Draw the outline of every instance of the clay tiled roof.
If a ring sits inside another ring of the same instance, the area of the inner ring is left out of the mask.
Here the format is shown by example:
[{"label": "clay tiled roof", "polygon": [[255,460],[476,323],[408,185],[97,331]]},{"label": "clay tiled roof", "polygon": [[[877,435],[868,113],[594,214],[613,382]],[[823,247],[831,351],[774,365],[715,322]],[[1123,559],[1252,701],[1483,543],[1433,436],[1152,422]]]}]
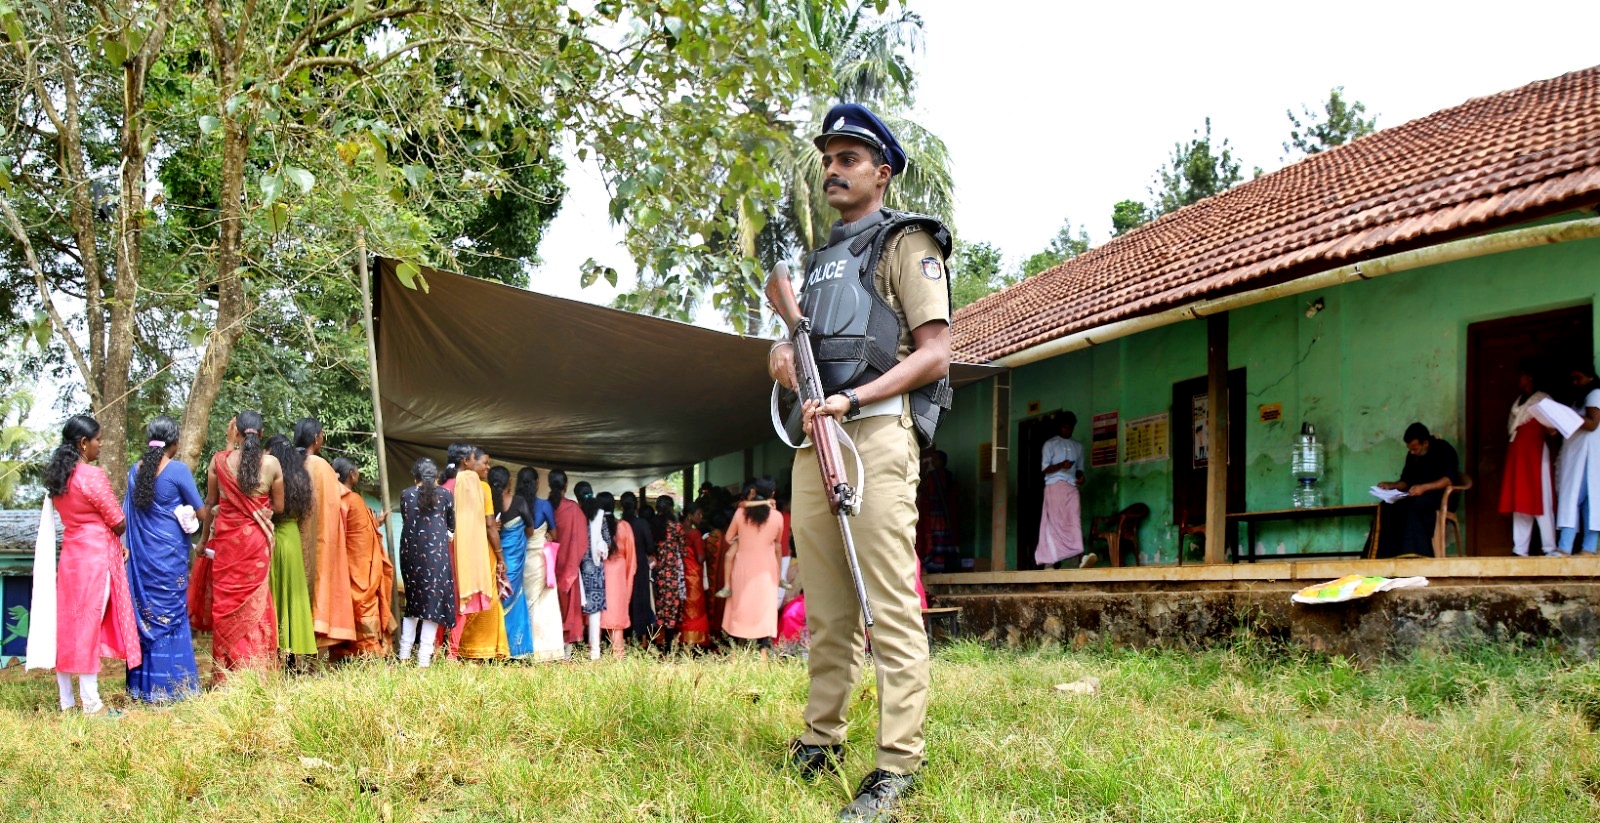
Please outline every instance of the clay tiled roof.
[{"label": "clay tiled roof", "polygon": [[957,357],[983,363],[1078,331],[1199,300],[1288,280],[1337,266],[1532,220],[1600,202],[1600,66],[1468,102],[1326,151],[1160,218],[1058,266],[963,308],[954,316],[953,339]]}]

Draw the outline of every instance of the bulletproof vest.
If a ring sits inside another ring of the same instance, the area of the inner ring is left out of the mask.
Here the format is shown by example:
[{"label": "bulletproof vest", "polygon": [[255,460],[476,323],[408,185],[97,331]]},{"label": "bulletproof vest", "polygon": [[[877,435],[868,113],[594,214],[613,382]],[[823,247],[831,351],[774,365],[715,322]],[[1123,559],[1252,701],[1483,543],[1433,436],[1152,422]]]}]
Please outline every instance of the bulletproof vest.
[{"label": "bulletproof vest", "polygon": [[[862,385],[882,375],[897,363],[902,319],[874,287],[874,274],[889,240],[901,231],[913,228],[931,233],[947,259],[952,245],[949,231],[935,218],[885,209],[854,223],[836,227],[828,245],[809,255],[800,303],[802,313],[811,320],[815,356],[824,392],[830,394]],[[953,395],[948,376],[911,392],[912,411],[919,437],[925,445],[931,443],[942,413],[949,408]],[[944,277],[948,295],[950,274]]]}]

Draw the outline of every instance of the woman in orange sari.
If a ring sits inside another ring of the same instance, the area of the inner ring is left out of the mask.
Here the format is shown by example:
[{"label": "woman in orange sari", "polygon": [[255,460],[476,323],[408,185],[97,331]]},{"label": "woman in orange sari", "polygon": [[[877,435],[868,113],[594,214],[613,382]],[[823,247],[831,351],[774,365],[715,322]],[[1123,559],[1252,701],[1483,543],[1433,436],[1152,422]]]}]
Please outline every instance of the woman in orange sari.
[{"label": "woman in orange sari", "polygon": [[190,595],[191,617],[196,629],[213,632],[212,649],[218,683],[228,672],[244,668],[274,668],[277,663],[277,627],[269,580],[274,534],[273,515],[283,509],[283,484],[279,462],[262,448],[262,416],[256,411],[242,411],[229,421],[227,433],[228,450],[216,454],[208,467],[205,519],[201,531],[201,545],[207,547],[196,564]]},{"label": "woman in orange sari", "polygon": [[340,502],[345,491],[328,461],[320,454],[325,444],[325,435],[320,421],[307,417],[295,424],[295,447],[305,455],[304,466],[312,485],[313,503],[306,530],[302,535],[302,551],[312,609],[314,630],[319,649],[330,649],[355,640],[356,632],[352,601],[348,596],[349,571],[341,531],[343,516]]},{"label": "woman in orange sari", "polygon": [[341,530],[349,574],[348,591],[352,601],[357,639],[330,649],[330,655],[336,659],[352,657],[383,657],[389,653],[394,627],[392,605],[394,578],[393,566],[378,532],[378,521],[356,488],[360,481],[360,472],[355,463],[348,458],[338,457],[331,464],[344,489],[341,501]]},{"label": "woman in orange sari", "polygon": [[504,659],[510,656],[499,583],[506,575],[500,547],[500,529],[494,518],[493,502],[489,497],[489,487],[484,479],[488,472],[490,459],[483,449],[474,447],[461,465],[454,488],[457,586],[460,598],[458,611],[459,657],[465,659]]}]

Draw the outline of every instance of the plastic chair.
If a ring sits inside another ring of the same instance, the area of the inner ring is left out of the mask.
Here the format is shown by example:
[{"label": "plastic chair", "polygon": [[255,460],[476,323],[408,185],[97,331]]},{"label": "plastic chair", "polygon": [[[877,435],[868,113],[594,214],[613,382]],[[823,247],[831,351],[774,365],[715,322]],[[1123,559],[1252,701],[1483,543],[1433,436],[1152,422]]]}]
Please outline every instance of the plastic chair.
[{"label": "plastic chair", "polygon": [[1094,518],[1091,525],[1091,531],[1093,539],[1106,541],[1110,562],[1113,567],[1120,567],[1124,539],[1133,547],[1136,565],[1138,557],[1138,529],[1141,521],[1150,515],[1150,507],[1142,502],[1130,505],[1115,515],[1108,517]]}]

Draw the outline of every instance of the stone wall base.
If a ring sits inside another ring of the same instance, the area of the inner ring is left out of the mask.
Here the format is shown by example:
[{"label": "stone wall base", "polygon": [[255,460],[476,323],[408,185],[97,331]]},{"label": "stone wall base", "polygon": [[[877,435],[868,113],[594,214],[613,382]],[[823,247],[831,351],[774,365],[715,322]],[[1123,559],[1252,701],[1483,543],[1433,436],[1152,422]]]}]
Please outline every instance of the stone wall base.
[{"label": "stone wall base", "polygon": [[1574,655],[1592,659],[1600,648],[1600,580],[1563,581],[1547,579],[1433,580],[1428,587],[1385,592],[1363,600],[1313,606],[1293,604],[1289,596],[1305,584],[1287,581],[1253,581],[1244,583],[1140,584],[1059,587],[1047,585],[931,585],[936,606],[961,606],[964,633],[1005,646],[1036,644],[1205,647],[1250,638],[1270,640],[1315,651],[1369,661],[1414,651],[1488,642],[1526,645],[1553,640]]}]

